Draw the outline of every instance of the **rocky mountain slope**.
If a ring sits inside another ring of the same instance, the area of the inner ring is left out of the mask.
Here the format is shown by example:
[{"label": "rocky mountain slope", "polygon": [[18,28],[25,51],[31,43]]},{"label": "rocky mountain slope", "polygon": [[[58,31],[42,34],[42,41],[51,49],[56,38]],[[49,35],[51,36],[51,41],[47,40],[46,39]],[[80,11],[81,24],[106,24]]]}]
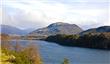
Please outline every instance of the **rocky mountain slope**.
[{"label": "rocky mountain slope", "polygon": [[49,36],[50,35],[63,34],[67,34],[68,35],[73,34],[77,34],[83,31],[80,27],[74,24],[62,23],[63,22],[59,22],[51,24],[49,26],[42,28],[36,30],[30,33],[32,35],[45,35]]}]

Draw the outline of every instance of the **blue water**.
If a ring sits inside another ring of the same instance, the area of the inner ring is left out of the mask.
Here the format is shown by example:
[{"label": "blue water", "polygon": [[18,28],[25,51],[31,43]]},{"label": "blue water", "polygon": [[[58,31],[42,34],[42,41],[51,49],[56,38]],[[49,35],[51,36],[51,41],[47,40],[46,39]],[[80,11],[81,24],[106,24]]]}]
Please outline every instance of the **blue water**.
[{"label": "blue water", "polygon": [[49,43],[45,41],[35,40],[31,41],[27,40],[20,40],[19,42],[24,46],[28,44],[30,44],[30,42],[36,44],[34,45],[38,46],[40,54],[44,63],[45,64],[60,64],[62,63],[64,58],[68,58],[70,63],[71,64],[110,64],[110,51],[107,51],[95,49],[82,48],[74,47],[67,47],[61,46],[57,44],[49,42]]}]

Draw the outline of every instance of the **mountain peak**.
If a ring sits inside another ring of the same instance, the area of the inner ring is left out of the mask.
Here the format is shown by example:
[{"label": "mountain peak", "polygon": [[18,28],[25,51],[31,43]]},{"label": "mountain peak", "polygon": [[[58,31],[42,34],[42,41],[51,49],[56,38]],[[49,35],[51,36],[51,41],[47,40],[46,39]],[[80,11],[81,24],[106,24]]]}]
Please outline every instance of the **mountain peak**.
[{"label": "mountain peak", "polygon": [[53,27],[63,25],[67,25],[69,23],[57,22],[55,23],[53,23],[48,26],[49,27]]},{"label": "mountain peak", "polygon": [[55,22],[57,23],[53,23],[47,26],[49,28],[53,27],[66,26],[78,27],[80,27],[75,24],[71,24],[62,22]]},{"label": "mountain peak", "polygon": [[74,24],[65,23],[61,22],[56,22],[58,23],[53,23],[46,27],[39,29],[36,30],[30,33],[31,34],[40,35],[38,34],[43,35],[50,35],[63,34],[69,34],[67,35],[73,34],[77,34],[83,31],[82,30],[79,26],[78,26]]},{"label": "mountain peak", "polygon": [[57,22],[52,24],[56,24],[61,25],[63,24],[67,24],[69,23],[59,22]]}]

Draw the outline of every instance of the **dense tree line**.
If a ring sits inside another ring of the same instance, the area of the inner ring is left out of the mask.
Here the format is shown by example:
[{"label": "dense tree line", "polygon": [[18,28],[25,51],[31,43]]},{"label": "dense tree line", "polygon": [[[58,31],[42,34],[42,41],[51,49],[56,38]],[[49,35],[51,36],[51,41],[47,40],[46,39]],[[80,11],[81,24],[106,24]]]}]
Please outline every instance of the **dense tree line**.
[{"label": "dense tree line", "polygon": [[61,45],[68,46],[74,46],[83,47],[92,48],[105,49],[110,49],[110,33],[97,33],[99,34],[95,33],[97,34],[91,33],[83,35],[82,36],[78,35],[69,35],[59,34],[52,36],[50,36],[48,37],[44,40],[54,42]]}]

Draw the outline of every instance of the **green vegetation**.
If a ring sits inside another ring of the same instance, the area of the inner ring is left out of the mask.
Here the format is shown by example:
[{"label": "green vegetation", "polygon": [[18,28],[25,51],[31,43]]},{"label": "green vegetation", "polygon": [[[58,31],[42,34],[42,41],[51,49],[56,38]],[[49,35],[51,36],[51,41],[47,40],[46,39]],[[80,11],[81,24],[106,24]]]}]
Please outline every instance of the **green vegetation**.
[{"label": "green vegetation", "polygon": [[1,51],[2,49],[0,56],[1,54],[1,61],[0,62],[4,64],[42,64],[41,58],[39,54],[38,49],[35,45],[31,44],[28,45],[24,47],[19,44],[19,40],[16,40],[16,42],[14,46],[13,43],[12,43],[8,41],[12,39],[6,38],[10,36],[6,35],[5,36],[3,35],[1,36],[3,39],[1,43]]},{"label": "green vegetation", "polygon": [[[22,51],[17,52],[15,51],[10,51],[6,50],[2,52],[6,54],[10,57],[12,55],[16,58],[13,60],[13,64],[20,64],[18,63],[23,64],[42,64],[42,63],[39,56],[37,55],[39,54],[34,52],[36,51],[32,48],[26,48]],[[10,61],[9,60],[9,62],[10,62]]]},{"label": "green vegetation", "polygon": [[69,60],[66,58],[64,58],[64,60],[62,64],[69,64]]},{"label": "green vegetation", "polygon": [[32,44],[32,48],[31,45],[29,48],[28,46],[18,51],[18,49],[16,50],[2,49],[3,50],[2,53],[5,54],[10,57],[12,56],[16,58],[8,60],[7,61],[12,63],[15,64],[42,64],[42,62],[38,53],[36,50],[36,49]]},{"label": "green vegetation", "polygon": [[91,48],[104,49],[110,49],[110,33],[99,33],[97,34],[91,33],[83,35],[82,36],[76,35],[69,35],[59,34],[54,36],[50,36],[44,40],[52,42],[54,42],[61,45],[66,46],[71,46],[84,47]]},{"label": "green vegetation", "polygon": [[1,51],[0,58],[0,63],[3,64],[13,64],[13,60],[15,60],[15,56],[11,55],[7,55],[7,54],[2,51],[4,50],[0,50]]}]

